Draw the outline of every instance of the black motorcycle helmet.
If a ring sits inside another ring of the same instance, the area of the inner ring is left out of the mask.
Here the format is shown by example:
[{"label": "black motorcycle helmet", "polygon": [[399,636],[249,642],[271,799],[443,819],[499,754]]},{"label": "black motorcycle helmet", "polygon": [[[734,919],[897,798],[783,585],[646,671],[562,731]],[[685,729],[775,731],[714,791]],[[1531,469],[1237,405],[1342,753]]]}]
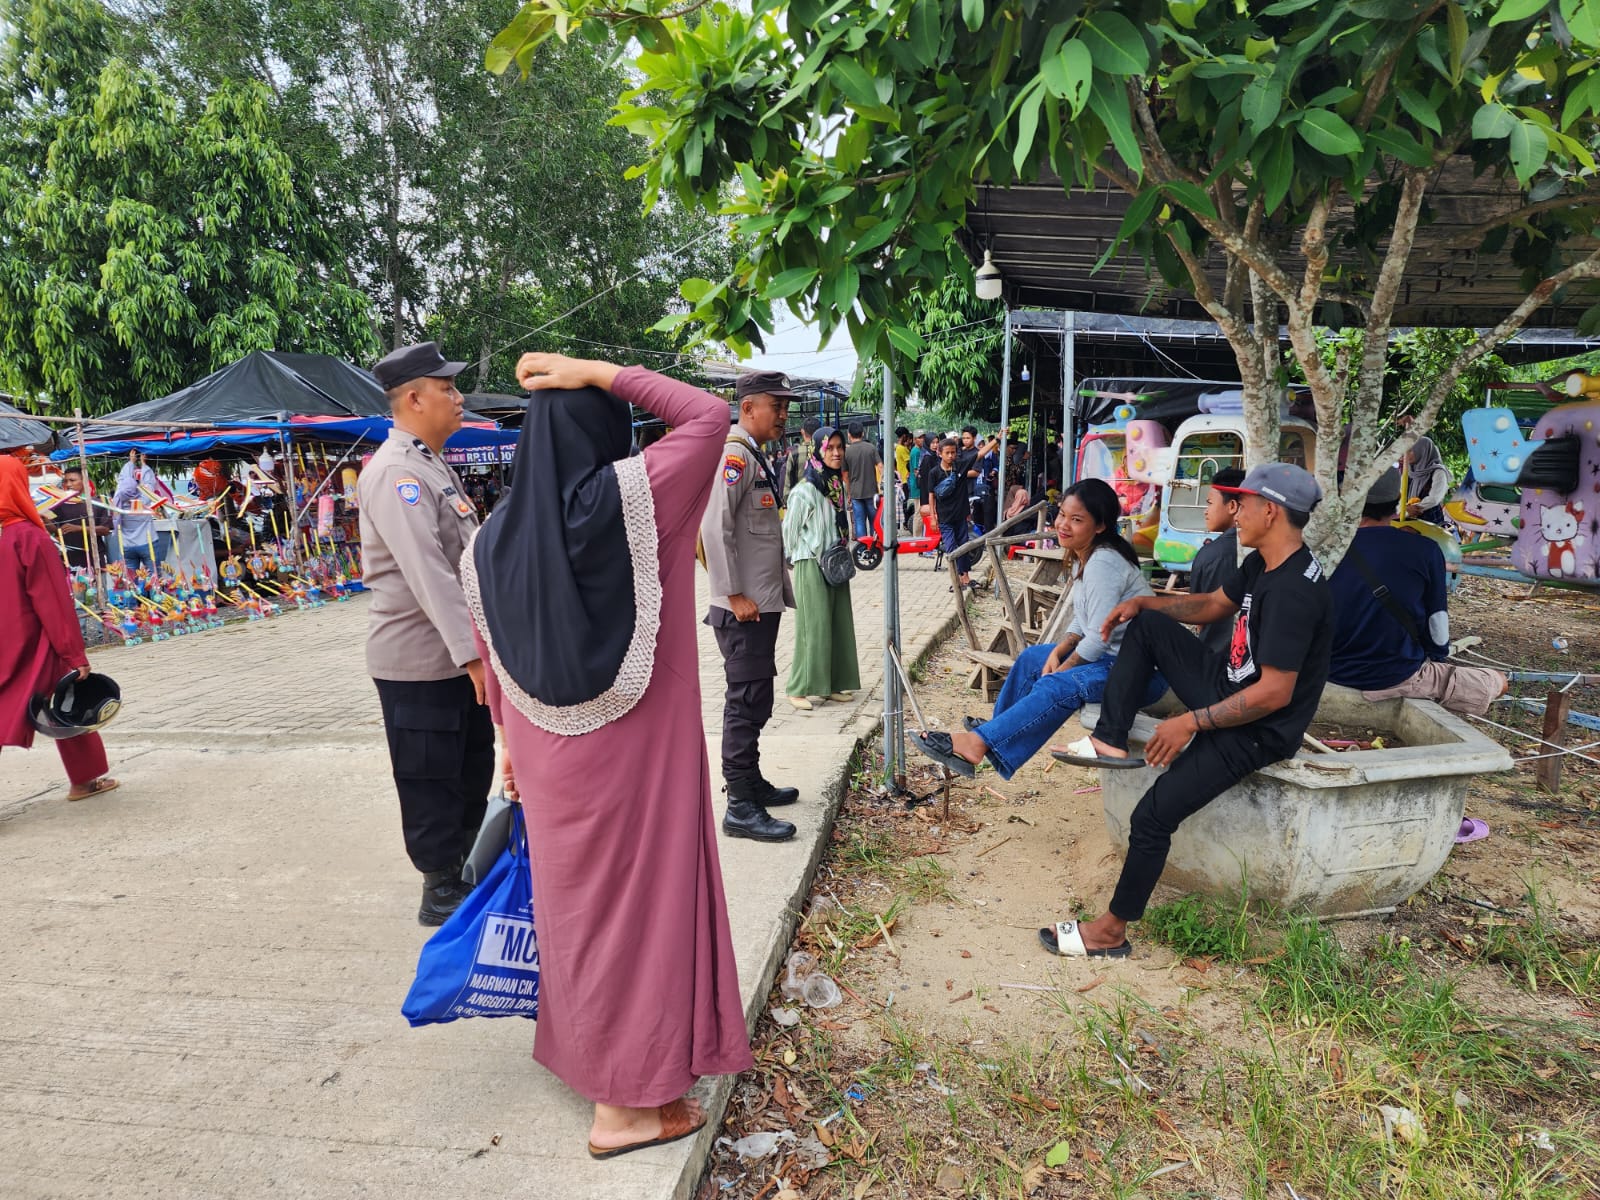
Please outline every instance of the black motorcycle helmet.
[{"label": "black motorcycle helmet", "polygon": [[44,736],[61,740],[100,730],[116,716],[121,706],[121,688],[109,676],[92,673],[81,680],[75,670],[61,679],[50,696],[35,696],[29,703],[29,715],[35,730]]}]

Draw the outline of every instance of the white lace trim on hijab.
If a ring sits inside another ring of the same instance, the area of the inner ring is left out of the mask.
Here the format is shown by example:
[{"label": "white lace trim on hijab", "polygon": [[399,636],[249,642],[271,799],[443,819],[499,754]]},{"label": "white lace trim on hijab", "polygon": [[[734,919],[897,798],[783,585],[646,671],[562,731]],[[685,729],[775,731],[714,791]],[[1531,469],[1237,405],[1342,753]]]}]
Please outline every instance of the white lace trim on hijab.
[{"label": "white lace trim on hijab", "polygon": [[641,700],[651,681],[660,622],[662,591],[657,560],[654,501],[643,454],[615,462],[614,469],[620,493],[623,525],[633,568],[635,619],[632,637],[612,685],[593,699],[568,706],[547,705],[525,691],[506,670],[496,650],[483,609],[473,550],[477,532],[468,544],[460,561],[461,580],[471,615],[488,651],[491,666],[506,699],[535,726],[556,735],[573,736],[589,733],[626,715]]}]

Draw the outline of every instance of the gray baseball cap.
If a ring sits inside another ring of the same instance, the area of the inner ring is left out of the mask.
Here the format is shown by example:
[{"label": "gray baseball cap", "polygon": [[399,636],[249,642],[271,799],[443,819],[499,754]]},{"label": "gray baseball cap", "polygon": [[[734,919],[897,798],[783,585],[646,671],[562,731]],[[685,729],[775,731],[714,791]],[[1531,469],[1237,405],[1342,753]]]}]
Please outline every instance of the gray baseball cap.
[{"label": "gray baseball cap", "polygon": [[1262,464],[1251,469],[1237,487],[1220,487],[1214,484],[1212,489],[1225,493],[1244,495],[1256,495],[1287,508],[1303,513],[1310,513],[1322,499],[1322,491],[1313,476],[1302,468],[1291,464],[1275,462]]}]

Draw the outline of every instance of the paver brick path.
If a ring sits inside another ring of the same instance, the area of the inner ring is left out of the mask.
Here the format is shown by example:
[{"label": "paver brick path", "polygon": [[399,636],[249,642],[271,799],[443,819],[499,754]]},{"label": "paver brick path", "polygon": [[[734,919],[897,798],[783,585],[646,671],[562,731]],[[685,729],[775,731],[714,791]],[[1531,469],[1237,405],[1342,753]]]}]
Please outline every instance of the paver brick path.
[{"label": "paver brick path", "polygon": [[[7,1200],[65,1197],[385,1197],[685,1198],[698,1175],[708,1135],[596,1165],[582,1151],[589,1106],[528,1059],[535,1026],[519,1019],[477,1020],[411,1031],[397,1012],[427,932],[414,923],[418,879],[404,858],[375,693],[362,665],[367,603],[359,600],[170,641],[101,651],[92,660],[122,683],[127,706],[106,737],[121,791],[73,804],[51,746],[0,753],[0,854],[9,880],[0,929],[0,1195]],[[722,859],[743,995],[752,1015],[786,943],[792,913],[827,835],[829,806],[860,736],[878,721],[882,659],[882,571],[857,577],[853,592],[864,688],[857,701],[800,714],[781,700],[762,747],[769,777],[803,787],[798,838],[782,847],[723,841]],[[947,574],[914,556],[902,557],[902,629],[912,657],[953,618]],[[699,627],[703,708],[713,761],[720,727],[722,669],[709,630]],[[784,623],[778,662],[787,669],[793,621]]]}]

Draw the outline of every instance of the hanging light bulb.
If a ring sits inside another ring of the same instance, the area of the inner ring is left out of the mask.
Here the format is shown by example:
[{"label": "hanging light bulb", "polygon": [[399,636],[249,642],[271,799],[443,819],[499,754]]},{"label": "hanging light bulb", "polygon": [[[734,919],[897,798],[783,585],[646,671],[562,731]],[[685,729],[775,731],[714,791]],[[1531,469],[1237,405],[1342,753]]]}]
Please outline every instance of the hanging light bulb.
[{"label": "hanging light bulb", "polygon": [[994,300],[1002,298],[1003,278],[999,268],[993,264],[990,250],[985,249],[983,260],[975,275],[975,293],[978,298],[984,300]]},{"label": "hanging light bulb", "polygon": [[1020,377],[1022,382],[1029,382],[1031,378],[1030,370],[1026,364],[1023,364]]}]

